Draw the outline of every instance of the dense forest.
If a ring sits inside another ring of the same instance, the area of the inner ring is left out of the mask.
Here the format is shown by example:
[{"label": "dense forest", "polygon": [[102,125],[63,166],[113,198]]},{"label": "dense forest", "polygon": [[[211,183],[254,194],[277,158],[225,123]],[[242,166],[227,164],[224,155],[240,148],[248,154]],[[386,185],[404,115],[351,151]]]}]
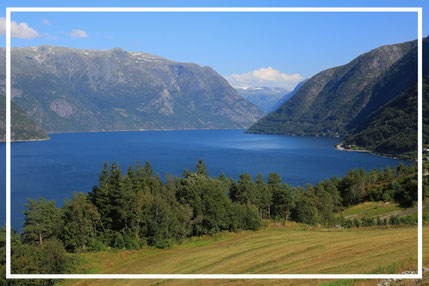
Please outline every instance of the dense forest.
[{"label": "dense forest", "polygon": [[[145,245],[162,248],[181,242],[190,237],[213,234],[225,231],[258,230],[263,220],[270,219],[280,222],[293,221],[309,225],[353,227],[410,224],[416,224],[416,217],[395,217],[382,221],[378,218],[367,218],[352,221],[342,218],[341,211],[345,208],[366,201],[392,201],[409,208],[417,202],[417,165],[405,166],[400,163],[397,167],[366,171],[362,169],[350,170],[343,178],[333,177],[312,185],[293,187],[284,182],[277,173],[270,173],[267,179],[258,174],[254,180],[249,174],[242,174],[237,181],[222,174],[217,177],[209,177],[204,161],[200,160],[193,171],[186,169],[181,177],[167,176],[164,181],[154,172],[149,162],[129,167],[124,175],[117,163],[112,163],[110,167],[105,163],[96,186],[88,193],[74,193],[71,199],[67,199],[62,207],[57,208],[54,201],[41,198],[28,200],[25,212],[25,220],[21,233],[12,233],[12,273],[73,273],[75,258],[70,253],[103,250],[107,248],[128,249],[139,249]],[[4,252],[5,241],[1,234],[0,250]],[[424,195],[428,194],[426,181]]]},{"label": "dense forest", "polygon": [[[357,128],[348,136],[344,140],[344,144],[350,148],[354,146],[382,154],[387,154],[396,155],[401,154],[406,157],[413,158],[417,158],[417,84],[400,95],[372,114]],[[423,101],[423,111],[425,115],[429,113],[429,107],[428,103],[429,97],[429,74],[423,78],[423,88],[424,92]],[[426,120],[424,122],[424,142],[427,142],[428,132],[428,128]]]}]

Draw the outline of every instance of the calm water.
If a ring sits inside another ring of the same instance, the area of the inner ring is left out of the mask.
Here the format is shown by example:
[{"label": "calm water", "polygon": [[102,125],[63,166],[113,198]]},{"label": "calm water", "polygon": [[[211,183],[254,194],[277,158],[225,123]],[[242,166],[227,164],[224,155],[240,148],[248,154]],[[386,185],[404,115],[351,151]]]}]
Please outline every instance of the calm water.
[{"label": "calm water", "polygon": [[[65,197],[70,197],[73,191],[89,192],[97,180],[104,161],[110,162],[117,161],[124,171],[137,161],[141,162],[150,161],[155,171],[163,177],[167,174],[180,175],[185,168],[193,168],[200,157],[205,161],[210,175],[217,176],[223,171],[226,175],[237,179],[240,174],[246,172],[254,176],[261,172],[265,177],[271,172],[278,172],[284,181],[293,186],[317,182],[335,175],[341,176],[351,168],[360,168],[371,169],[397,165],[400,161],[364,153],[336,151],[333,147],[340,140],[335,138],[295,137],[244,134],[242,130],[197,130],[193,131],[161,131],[94,133],[53,134],[50,141],[12,143],[12,226],[17,229],[21,227],[23,220],[22,210],[27,197],[35,198],[40,195],[47,199],[54,199],[58,205],[62,205]],[[1,163],[0,170],[3,195],[5,188],[5,144],[1,143]],[[1,200],[0,225],[5,223],[5,205],[3,196]]]}]

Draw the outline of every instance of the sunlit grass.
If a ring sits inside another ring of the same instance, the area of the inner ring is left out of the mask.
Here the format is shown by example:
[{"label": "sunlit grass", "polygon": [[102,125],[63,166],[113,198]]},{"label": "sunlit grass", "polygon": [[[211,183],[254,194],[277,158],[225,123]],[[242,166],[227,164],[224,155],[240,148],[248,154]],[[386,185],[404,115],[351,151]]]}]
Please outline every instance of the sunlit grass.
[{"label": "sunlit grass", "polygon": [[[356,218],[360,219],[365,217],[370,218],[375,218],[379,216],[381,219],[388,218],[393,215],[405,216],[408,215],[415,217],[417,216],[417,206],[410,208],[403,208],[399,206],[399,204],[391,202],[364,202],[348,208],[342,212],[335,214],[338,216],[343,215],[347,219],[352,219]],[[429,216],[429,199],[425,199],[423,203],[423,214]]]},{"label": "sunlit grass", "polygon": [[345,218],[354,219],[352,218],[375,217],[380,216],[381,218],[388,217],[394,215],[400,214],[408,209],[401,208],[398,204],[390,202],[365,202],[351,207],[342,212],[342,214]]},{"label": "sunlit grass", "polygon": [[[294,273],[396,273],[406,270],[415,270],[417,266],[417,227],[383,229],[379,228],[341,230],[310,228],[297,224],[290,223],[285,227],[272,224],[257,232],[245,231],[238,233],[224,233],[185,241],[182,245],[176,245],[168,249],[157,249],[148,247],[138,251],[124,250],[112,250],[96,253],[78,254],[81,259],[80,273],[109,273],[113,274],[172,273],[192,274],[203,273],[207,274],[244,273]],[[218,280],[147,280],[111,280],[108,285],[161,285],[159,283],[167,285],[220,285]],[[277,285],[281,284],[296,285],[316,285],[322,283],[329,285],[372,285],[362,281],[325,281],[258,280],[254,281],[246,281],[246,285],[250,282],[254,285]],[[63,281],[68,285],[106,285],[104,280],[82,280],[80,281]],[[424,251],[429,252],[429,228],[425,227]],[[222,285],[244,285],[244,280],[222,281]]]}]

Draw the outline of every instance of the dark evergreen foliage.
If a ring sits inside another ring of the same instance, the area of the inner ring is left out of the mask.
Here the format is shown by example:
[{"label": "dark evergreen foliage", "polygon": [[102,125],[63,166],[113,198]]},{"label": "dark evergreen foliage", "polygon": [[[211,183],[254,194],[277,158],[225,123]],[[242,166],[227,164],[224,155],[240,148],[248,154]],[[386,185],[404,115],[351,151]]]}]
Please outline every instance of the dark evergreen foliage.
[{"label": "dark evergreen foliage", "polygon": [[[12,268],[15,273],[66,273],[72,269],[74,262],[65,252],[100,251],[109,247],[121,249],[140,249],[144,244],[161,248],[168,247],[175,243],[180,243],[187,237],[213,234],[221,231],[255,230],[260,228],[262,220],[273,218],[278,221],[292,220],[310,225],[340,225],[345,228],[393,225],[412,225],[416,223],[416,217],[393,217],[383,221],[379,218],[369,218],[349,220],[333,215],[346,207],[365,201],[395,201],[406,207],[413,206],[417,200],[417,168],[414,164],[408,167],[401,164],[397,167],[367,172],[362,169],[349,171],[343,178],[333,177],[314,185],[308,184],[303,187],[293,187],[283,182],[278,173],[271,173],[266,180],[259,174],[254,181],[249,174],[242,174],[237,182],[223,174],[218,177],[209,177],[203,160],[199,160],[194,172],[186,171],[184,177],[167,176],[165,183],[156,175],[148,162],[143,166],[138,163],[130,167],[124,176],[117,162],[112,163],[110,167],[106,163],[100,173],[98,185],[88,194],[74,193],[71,200],[67,199],[62,208],[56,208],[54,201],[28,199],[24,226],[21,235],[12,234]],[[4,252],[4,241],[0,241],[0,250]],[[424,196],[428,193],[425,187]]]},{"label": "dark evergreen foliage", "polygon": [[[415,85],[390,101],[363,121],[359,127],[353,130],[349,136],[344,140],[344,144],[351,147],[355,146],[379,153],[392,155],[396,156],[401,155],[415,158],[417,155],[417,85]],[[428,130],[429,104],[429,73],[423,77],[423,129],[424,142],[429,142],[428,138],[429,134]]]},{"label": "dark evergreen foliage", "polygon": [[[308,184],[304,187],[292,187],[285,183],[277,173],[270,173],[266,181],[261,174],[254,179],[248,174],[242,174],[237,181],[222,175],[218,177],[209,177],[205,163],[200,159],[193,172],[187,170],[183,177],[168,176],[165,183],[156,175],[148,162],[143,166],[138,163],[134,166],[130,166],[124,176],[118,164],[114,162],[110,167],[105,163],[99,177],[99,182],[89,194],[74,194],[71,200],[67,199],[62,209],[57,209],[54,202],[43,199],[35,200],[29,199],[22,236],[24,243],[42,245],[45,239],[59,239],[67,250],[73,252],[101,250],[107,247],[137,249],[146,244],[162,248],[181,241],[187,237],[205,235],[225,231],[236,231],[242,229],[259,229],[262,219],[273,218],[280,221],[292,220],[308,224],[332,225],[335,221],[334,214],[346,207],[366,201],[395,201],[406,207],[413,206],[417,200],[417,170],[415,165],[408,167],[401,164],[397,167],[367,172],[363,169],[351,170],[342,178],[333,177],[313,185]],[[371,223],[359,223],[359,227]]]}]

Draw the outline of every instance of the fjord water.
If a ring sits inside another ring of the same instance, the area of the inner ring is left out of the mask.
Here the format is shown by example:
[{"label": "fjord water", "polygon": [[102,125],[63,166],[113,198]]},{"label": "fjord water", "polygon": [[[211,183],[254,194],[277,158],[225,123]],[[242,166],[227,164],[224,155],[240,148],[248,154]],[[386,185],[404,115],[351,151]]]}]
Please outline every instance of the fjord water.
[{"label": "fjord water", "polygon": [[[351,168],[363,168],[367,170],[397,165],[401,161],[364,153],[339,151],[332,148],[339,142],[339,138],[295,137],[268,135],[244,134],[242,130],[183,130],[181,131],[160,131],[50,134],[51,140],[35,142],[20,142],[12,143],[12,225],[16,230],[21,228],[24,217],[22,213],[27,197],[35,198],[39,195],[47,199],[54,199],[58,205],[62,205],[66,196],[71,197],[73,191],[88,192],[97,184],[98,176],[105,161],[109,163],[118,162],[125,173],[129,165],[139,161],[142,165],[146,161],[150,161],[154,170],[164,179],[166,174],[181,175],[185,168],[193,169],[200,157],[207,165],[209,176],[217,176],[224,172],[226,176],[236,179],[243,173],[248,173],[255,177],[259,172],[266,177],[271,172],[279,173],[284,182],[294,186],[317,182],[335,175],[342,176]],[[1,189],[3,194],[5,189],[5,144],[1,144]],[[1,202],[1,224],[5,223],[5,203],[3,196]]]}]

